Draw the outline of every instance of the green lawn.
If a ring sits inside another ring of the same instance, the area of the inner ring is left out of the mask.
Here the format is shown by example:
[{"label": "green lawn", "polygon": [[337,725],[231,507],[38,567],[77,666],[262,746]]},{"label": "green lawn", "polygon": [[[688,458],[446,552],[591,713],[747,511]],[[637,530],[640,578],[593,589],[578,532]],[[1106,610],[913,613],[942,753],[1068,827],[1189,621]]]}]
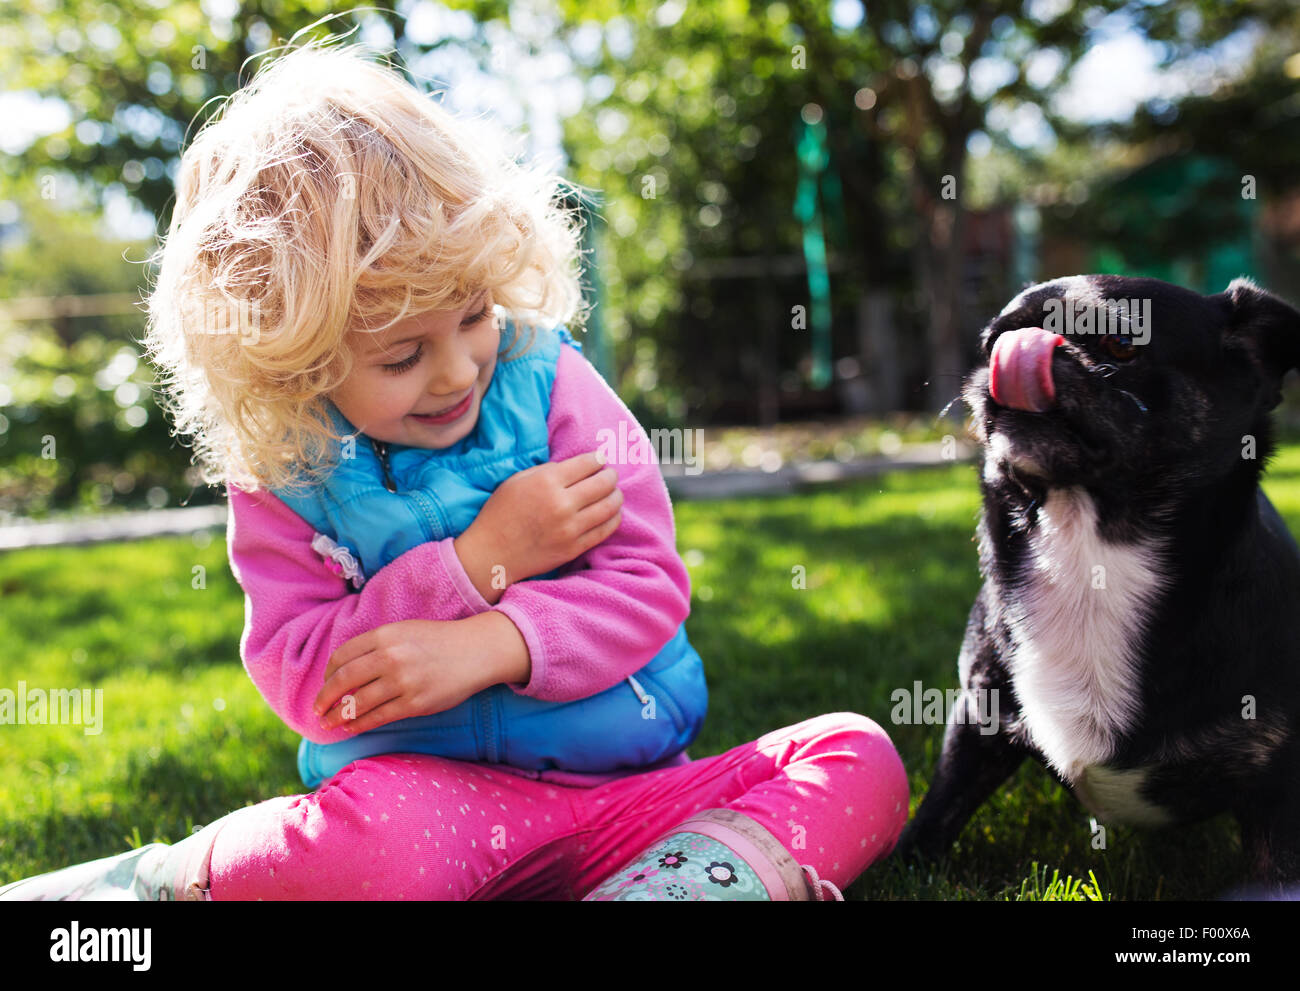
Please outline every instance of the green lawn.
[{"label": "green lawn", "polygon": [[[243,672],[237,653],[244,608],[220,539],[202,537],[0,554],[0,635],[8,646],[0,671],[0,688],[86,686],[104,689],[104,732],[86,736],[80,726],[0,726],[0,883],[113,852],[140,842],[177,839],[239,805],[301,790],[293,764],[297,739],[271,712]],[[817,713],[842,710],[862,712],[888,728],[911,774],[914,809],[933,768],[943,727],[890,724],[890,693],[919,679],[928,687],[955,686],[957,649],[979,579],[972,536],[978,501],[972,466],[903,473],[797,496],[677,505],[679,547],[690,568],[695,596],[688,626],[710,674],[711,711],[693,756],[712,754]],[[1027,765],[969,824],[950,860],[924,872],[879,864],[851,888],[849,898],[1038,899],[1099,895],[1117,899],[1215,898],[1241,875],[1236,825],[1229,819],[1152,833],[1109,826],[1106,851],[1093,849],[1087,814],[1039,767]],[[1288,446],[1274,463],[1267,489],[1294,532],[1300,533],[1300,446]],[[797,567],[807,587],[794,588]]]}]

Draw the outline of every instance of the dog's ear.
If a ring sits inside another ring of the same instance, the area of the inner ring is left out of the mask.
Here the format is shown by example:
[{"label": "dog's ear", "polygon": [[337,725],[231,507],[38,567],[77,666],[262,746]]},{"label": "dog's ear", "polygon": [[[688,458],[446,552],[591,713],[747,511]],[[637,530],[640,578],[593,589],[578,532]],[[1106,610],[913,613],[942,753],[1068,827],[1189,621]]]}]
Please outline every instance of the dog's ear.
[{"label": "dog's ear", "polygon": [[1267,408],[1271,409],[1281,402],[1281,382],[1289,370],[1300,367],[1300,312],[1278,297],[1258,287],[1250,279],[1242,277],[1233,280],[1221,296],[1230,307],[1229,322],[1224,337],[1237,340],[1252,354],[1258,365],[1268,376],[1267,383],[1273,390],[1267,401]]}]

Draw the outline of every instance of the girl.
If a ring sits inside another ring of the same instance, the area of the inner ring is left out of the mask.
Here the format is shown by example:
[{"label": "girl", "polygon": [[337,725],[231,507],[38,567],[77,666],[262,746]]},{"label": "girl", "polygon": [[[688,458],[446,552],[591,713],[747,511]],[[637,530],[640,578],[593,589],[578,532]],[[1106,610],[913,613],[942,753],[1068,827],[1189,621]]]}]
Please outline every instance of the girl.
[{"label": "girl", "polygon": [[[605,466],[591,453],[603,437],[625,436],[649,449],[643,430],[557,326],[579,315],[577,231],[556,203],[557,179],[519,167],[487,139],[356,50],[309,46],[273,62],[200,133],[181,161],[175,210],[150,308],[149,346],[164,371],[177,430],[192,435],[210,481],[228,485],[230,562],[248,605],[240,654],[258,689],[286,723],[316,745],[333,745],[383,727],[450,713],[485,692],[552,704],[593,698],[638,678],[674,641],[689,610],[689,580],[676,552],[671,506],[653,458]],[[174,845],[156,844],[0,889],[0,897],[547,899],[822,899],[891,849],[907,815],[907,777],[884,731],[864,717],[837,713],[774,732],[715,757],[691,761],[671,745],[653,768],[574,772],[572,747],[554,761],[535,748],[510,765],[509,737],[492,724],[506,709],[487,707],[441,725],[454,748],[478,732],[469,760],[413,753],[367,755],[346,764],[313,792],[240,809]],[[503,329],[487,315],[497,305],[511,345],[524,318],[533,344],[522,356],[499,355]],[[617,740],[594,740],[595,765],[623,749]],[[385,505],[372,485],[376,463],[389,495],[418,496]],[[644,732],[630,720],[603,730],[606,737]],[[564,717],[547,725],[557,736],[584,724]],[[636,711],[658,700],[640,685]],[[646,763],[650,750],[621,763]]]},{"label": "girl", "polygon": [[[456,559],[471,561],[477,612],[497,603],[509,584],[571,561],[619,525],[621,496],[613,469],[583,478],[600,467],[591,456],[579,456],[567,470],[580,480],[570,489],[555,490],[550,473],[527,468],[550,456],[546,424],[555,389],[562,339],[578,348],[562,327],[542,345],[498,364],[489,387],[476,405],[468,394],[441,417],[449,427],[464,429],[463,420],[474,425],[461,441],[432,449],[355,436],[355,429],[338,408],[351,386],[328,404],[332,417],[352,447],[346,463],[334,452],[335,471],[323,482],[296,496],[280,489],[279,497],[318,531],[312,544],[337,561],[355,587],[403,553],[428,540],[455,537]],[[702,664],[680,625],[635,677],[597,694],[566,702],[540,701],[497,684],[444,711],[401,719],[342,743],[321,744],[305,739],[299,751],[299,771],[309,788],[360,757],[405,751],[503,763],[522,768],[598,771],[645,766],[677,755],[698,733],[708,701]],[[491,344],[496,338],[490,295],[454,336],[468,339],[476,322]],[[403,362],[376,365],[389,377],[408,374],[420,363],[423,343]],[[330,707],[350,675],[342,670],[327,688],[324,706]],[[352,710],[343,725],[353,733],[374,719]],[[480,566],[483,541],[490,547],[494,580],[489,581]],[[537,518],[553,496],[563,499],[550,518]],[[510,541],[495,538],[513,525],[519,530]],[[344,695],[344,710],[356,709],[356,697]],[[382,690],[377,684],[360,693],[372,697]],[[572,527],[576,540],[562,540],[566,527]],[[377,392],[393,387],[376,379]],[[347,402],[357,417],[366,411]],[[385,704],[390,719],[399,709]],[[560,539],[558,552],[547,546]]]}]

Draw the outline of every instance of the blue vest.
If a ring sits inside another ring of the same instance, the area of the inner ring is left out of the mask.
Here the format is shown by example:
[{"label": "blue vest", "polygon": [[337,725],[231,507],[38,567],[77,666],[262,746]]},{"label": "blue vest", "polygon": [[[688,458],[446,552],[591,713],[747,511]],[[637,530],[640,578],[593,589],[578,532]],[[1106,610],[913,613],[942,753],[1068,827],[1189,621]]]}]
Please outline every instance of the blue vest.
[{"label": "blue vest", "polygon": [[[367,577],[420,543],[458,536],[471,524],[495,488],[514,473],[550,460],[547,416],[562,341],[580,349],[565,327],[538,331],[530,349],[498,361],[471,434],[450,447],[437,450],[389,444],[382,460],[376,447],[329,403],[330,413],[347,446],[332,451],[336,466],[324,483],[306,490],[272,491],[319,533],[350,551]],[[356,759],[385,753],[414,752],[461,760],[500,763],[524,769],[603,772],[650,765],[678,754],[698,736],[708,704],[702,661],[687,639],[684,623],[646,666],[627,679],[594,696],[568,702],[548,702],[520,695],[505,685],[494,686],[441,713],[397,721],[337,743],[317,744],[303,738],[298,755],[299,776],[311,789]]]}]

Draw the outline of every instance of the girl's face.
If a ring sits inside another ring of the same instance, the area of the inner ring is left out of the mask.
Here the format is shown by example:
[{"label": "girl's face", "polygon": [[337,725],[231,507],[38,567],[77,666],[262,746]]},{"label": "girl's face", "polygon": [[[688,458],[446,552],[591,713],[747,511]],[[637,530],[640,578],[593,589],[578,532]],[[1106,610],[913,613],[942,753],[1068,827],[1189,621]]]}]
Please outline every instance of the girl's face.
[{"label": "girl's face", "polygon": [[328,395],[341,413],[357,428],[375,440],[428,449],[446,448],[462,439],[474,429],[483,396],[491,381],[501,341],[491,293],[486,290],[458,311],[431,311],[410,317],[377,334],[360,332],[353,335],[354,368],[344,383]]}]

